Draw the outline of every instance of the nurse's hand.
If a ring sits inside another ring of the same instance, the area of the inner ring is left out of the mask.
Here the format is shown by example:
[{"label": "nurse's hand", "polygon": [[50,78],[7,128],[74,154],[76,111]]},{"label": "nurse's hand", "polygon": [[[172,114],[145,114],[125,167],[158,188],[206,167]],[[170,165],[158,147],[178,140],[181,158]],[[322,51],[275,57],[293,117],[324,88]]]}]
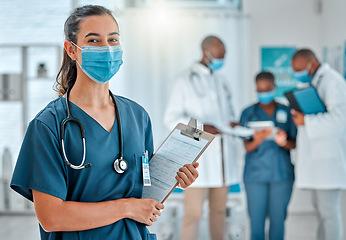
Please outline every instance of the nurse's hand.
[{"label": "nurse's hand", "polygon": [[262,129],[258,131],[255,131],[254,136],[254,141],[260,144],[261,143],[269,136],[271,136],[273,133],[271,129]]},{"label": "nurse's hand", "polygon": [[132,219],[133,220],[144,224],[148,226],[151,226],[153,222],[156,222],[158,216],[161,216],[161,212],[164,208],[164,205],[152,199],[144,199],[128,198],[127,201],[128,205],[127,206],[128,218]]},{"label": "nurse's hand", "polygon": [[199,165],[200,164],[196,162],[193,164],[187,164],[183,166],[183,167],[179,169],[179,172],[177,172],[176,180],[179,182],[178,187],[184,189],[191,185],[197,178],[199,175],[198,171],[196,169]]},{"label": "nurse's hand", "polygon": [[277,136],[275,140],[275,141],[278,145],[278,146],[282,147],[286,145],[287,143],[287,136],[286,132],[280,129],[277,132]]},{"label": "nurse's hand", "polygon": [[302,113],[292,109],[291,111],[292,117],[293,120],[296,126],[300,126],[305,125],[304,116],[306,116]]}]

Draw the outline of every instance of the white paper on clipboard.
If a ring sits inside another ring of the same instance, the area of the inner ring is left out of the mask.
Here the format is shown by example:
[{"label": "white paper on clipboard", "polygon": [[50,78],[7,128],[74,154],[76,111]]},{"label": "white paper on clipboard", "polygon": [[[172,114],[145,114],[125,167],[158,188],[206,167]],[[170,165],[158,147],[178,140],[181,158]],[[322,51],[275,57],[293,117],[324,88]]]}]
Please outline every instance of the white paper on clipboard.
[{"label": "white paper on clipboard", "polygon": [[154,155],[152,157],[149,162],[151,186],[144,186],[143,191],[142,198],[150,198],[163,203],[177,185],[177,181],[175,177],[180,168],[186,164],[190,164],[196,161],[204,151],[214,138],[214,136],[205,132],[204,131],[199,140],[183,135],[179,126],[183,126],[183,124],[178,125],[171,133]]}]

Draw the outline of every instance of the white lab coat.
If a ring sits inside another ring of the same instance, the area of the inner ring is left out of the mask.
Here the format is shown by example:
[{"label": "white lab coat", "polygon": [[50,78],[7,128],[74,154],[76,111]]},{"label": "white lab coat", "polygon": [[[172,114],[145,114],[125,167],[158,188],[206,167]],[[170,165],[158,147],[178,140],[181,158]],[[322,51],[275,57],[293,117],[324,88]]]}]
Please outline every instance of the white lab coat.
[{"label": "white lab coat", "polygon": [[[227,125],[234,120],[233,110],[231,104],[231,95],[223,78],[217,73],[212,74],[208,68],[199,63],[195,63],[190,68],[175,81],[175,85],[172,91],[165,114],[164,123],[170,130],[179,122],[187,124],[190,118],[193,117],[197,119],[199,123],[213,125]],[[223,148],[221,145],[221,137],[219,134],[211,144],[199,160],[200,166],[198,169],[199,173],[199,177],[191,187],[196,187],[209,188],[227,186],[238,182],[237,171],[234,150],[234,139],[229,136],[223,135]]]},{"label": "white lab coat", "polygon": [[315,86],[320,97],[326,106],[328,112],[315,115],[304,115],[305,126],[298,126],[297,147],[296,178],[297,187],[311,189],[346,189],[346,83],[342,76],[334,70],[327,64],[323,64],[317,71],[311,83]]}]

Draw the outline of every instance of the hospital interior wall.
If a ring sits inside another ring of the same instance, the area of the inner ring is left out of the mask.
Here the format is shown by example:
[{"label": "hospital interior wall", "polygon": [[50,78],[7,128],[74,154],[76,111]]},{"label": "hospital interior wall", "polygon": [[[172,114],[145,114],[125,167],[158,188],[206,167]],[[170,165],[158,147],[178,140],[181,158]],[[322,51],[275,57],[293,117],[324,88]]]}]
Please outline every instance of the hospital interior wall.
[{"label": "hospital interior wall", "polygon": [[[110,86],[119,94],[127,96],[141,103],[150,114],[153,122],[155,143],[156,147],[162,142],[168,133],[168,129],[164,126],[163,117],[171,90],[177,77],[184,72],[195,62],[200,61],[202,56],[200,46],[202,39],[210,33],[219,36],[225,43],[227,51],[225,67],[222,72],[226,77],[233,94],[234,105],[239,109],[235,111],[239,114],[240,110],[238,106],[248,98],[247,93],[246,77],[247,55],[243,55],[248,48],[246,40],[247,36],[246,27],[247,21],[246,17],[221,10],[182,10],[158,9],[136,10],[132,9],[122,12],[118,17],[121,34],[121,40],[124,50],[124,64],[117,78]],[[117,89],[116,85],[123,86]]]},{"label": "hospital interior wall", "polygon": [[323,0],[322,7],[322,28],[323,32],[322,37],[322,41],[323,45],[330,46],[342,45],[345,44],[346,38],[346,29],[345,31],[346,15],[345,13],[346,9],[346,0]]},{"label": "hospital interior wall", "polygon": [[300,47],[311,47],[320,56],[322,52],[321,49],[321,15],[316,10],[316,0],[263,0],[259,1],[253,0],[243,0],[244,13],[249,15],[249,36],[250,46],[249,53],[250,65],[249,69],[251,98],[249,99],[249,103],[255,101],[255,94],[254,77],[261,69],[261,47],[283,47],[287,46]]},{"label": "hospital interior wall", "polygon": [[346,44],[346,32],[344,26],[346,22],[346,17],[345,13],[346,9],[346,1],[342,0],[323,0],[322,5],[322,24],[321,24],[323,35],[322,33],[322,37],[323,51],[324,55],[322,60],[328,62],[331,66],[342,74],[346,77],[346,67],[345,52]]}]

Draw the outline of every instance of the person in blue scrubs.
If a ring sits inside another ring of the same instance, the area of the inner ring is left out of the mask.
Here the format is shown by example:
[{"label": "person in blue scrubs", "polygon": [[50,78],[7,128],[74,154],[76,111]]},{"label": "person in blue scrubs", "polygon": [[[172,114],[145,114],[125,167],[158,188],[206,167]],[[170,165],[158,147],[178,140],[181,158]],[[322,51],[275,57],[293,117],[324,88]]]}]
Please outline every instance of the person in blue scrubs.
[{"label": "person in blue scrubs", "polygon": [[290,153],[290,149],[295,148],[297,131],[291,116],[289,108],[274,101],[275,93],[275,87],[274,76],[268,72],[261,72],[256,77],[257,94],[259,102],[250,106],[243,111],[241,117],[240,122],[242,126],[248,126],[249,122],[258,121],[272,121],[278,129],[276,134],[270,129],[262,129],[255,132],[253,139],[244,141],[246,152],[244,174],[244,181],[247,197],[248,211],[250,219],[251,231],[251,240],[265,240],[265,220],[268,215],[270,221],[269,236],[270,240],[284,240],[284,224],[286,217],[287,207],[290,200],[294,178],[294,168],[291,162]]},{"label": "person in blue scrubs", "polygon": [[[124,97],[114,96],[115,103],[109,91],[109,81],[116,73],[122,63],[122,51],[120,46],[118,24],[108,9],[100,6],[88,5],[75,10],[65,22],[64,60],[57,78],[59,97],[48,104],[29,124],[19,155],[11,183],[11,187],[26,198],[34,202],[36,215],[40,224],[41,240],[63,240],[78,239],[82,240],[97,239],[156,239],[155,234],[150,234],[146,227],[156,221],[164,207],[162,204],[151,199],[142,199],[143,182],[141,157],[146,149],[150,157],[153,153],[153,142],[151,122],[147,112],[138,104]],[[72,165],[79,166],[83,156],[83,145],[79,125],[69,121],[65,126],[63,146],[61,139],[61,123],[67,116],[66,92],[69,91],[70,110],[73,117],[78,118],[85,128],[86,153],[85,164],[91,163],[91,167],[73,170]],[[198,177],[197,164],[189,164],[179,169],[176,178],[181,188],[187,188]],[[120,151],[119,140],[120,136],[123,141],[123,155],[128,164],[126,172],[119,173],[113,168],[114,160],[119,158]],[[118,120],[115,108],[116,102],[121,122],[122,135],[118,130]],[[71,165],[66,164],[65,154]]]}]

